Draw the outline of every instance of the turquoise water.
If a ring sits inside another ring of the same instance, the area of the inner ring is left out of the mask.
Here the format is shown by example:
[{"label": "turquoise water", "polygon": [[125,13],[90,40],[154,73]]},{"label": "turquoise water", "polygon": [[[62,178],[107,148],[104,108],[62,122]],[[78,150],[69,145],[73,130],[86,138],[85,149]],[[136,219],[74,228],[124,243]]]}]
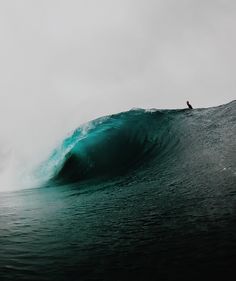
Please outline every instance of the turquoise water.
[{"label": "turquoise water", "polygon": [[216,108],[189,110],[134,110],[98,119],[79,127],[60,144],[37,170],[34,175],[43,183],[37,188],[0,194],[0,280],[234,280],[233,276],[236,257],[236,148],[236,101]]}]

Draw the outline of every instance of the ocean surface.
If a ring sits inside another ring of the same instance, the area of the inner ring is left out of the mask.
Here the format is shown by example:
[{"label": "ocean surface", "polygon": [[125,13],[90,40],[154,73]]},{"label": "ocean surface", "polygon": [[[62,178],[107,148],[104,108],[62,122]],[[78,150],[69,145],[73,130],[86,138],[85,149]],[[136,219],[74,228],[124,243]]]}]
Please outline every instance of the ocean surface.
[{"label": "ocean surface", "polygon": [[80,126],[63,140],[33,173],[40,184],[35,188],[0,193],[0,281],[27,280],[31,281],[62,280],[208,280],[235,280],[236,250],[236,100],[228,104],[212,108],[188,110],[149,110],[137,109],[97,119]]}]

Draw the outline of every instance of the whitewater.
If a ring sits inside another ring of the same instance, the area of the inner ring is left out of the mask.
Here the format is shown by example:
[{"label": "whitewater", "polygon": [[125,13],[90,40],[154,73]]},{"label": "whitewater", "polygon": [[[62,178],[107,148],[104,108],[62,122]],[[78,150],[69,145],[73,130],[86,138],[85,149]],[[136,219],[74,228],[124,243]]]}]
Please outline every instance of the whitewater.
[{"label": "whitewater", "polygon": [[[0,280],[9,280],[216,280],[231,279],[236,258],[236,208],[236,101],[223,105],[207,109],[179,110],[133,109],[129,111],[102,117],[80,125],[67,135],[52,149],[39,155],[38,159],[19,164],[12,151],[4,150],[1,154],[0,178],[1,182],[0,207]],[[16,190],[10,191],[5,188],[8,184],[17,186]]]}]

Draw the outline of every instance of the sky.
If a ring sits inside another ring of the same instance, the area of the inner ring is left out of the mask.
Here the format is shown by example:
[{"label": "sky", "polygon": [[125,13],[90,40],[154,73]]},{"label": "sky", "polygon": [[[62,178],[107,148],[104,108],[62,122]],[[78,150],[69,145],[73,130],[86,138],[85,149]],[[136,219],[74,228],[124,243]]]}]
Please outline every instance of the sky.
[{"label": "sky", "polygon": [[98,0],[0,0],[0,9],[0,144],[5,142],[29,155],[47,145],[52,145],[66,134],[82,123],[100,116],[136,108],[184,108],[187,99],[195,107],[211,107],[235,100],[236,82],[235,76],[236,70],[236,2],[231,0]]}]

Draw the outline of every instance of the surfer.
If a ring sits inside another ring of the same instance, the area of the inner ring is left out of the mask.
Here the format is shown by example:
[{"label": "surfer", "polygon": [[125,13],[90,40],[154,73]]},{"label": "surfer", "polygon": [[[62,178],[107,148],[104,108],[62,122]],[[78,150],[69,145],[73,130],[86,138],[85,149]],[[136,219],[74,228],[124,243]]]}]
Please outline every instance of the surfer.
[{"label": "surfer", "polygon": [[187,101],[187,104],[189,109],[193,109],[192,105],[188,102],[190,101]]}]

